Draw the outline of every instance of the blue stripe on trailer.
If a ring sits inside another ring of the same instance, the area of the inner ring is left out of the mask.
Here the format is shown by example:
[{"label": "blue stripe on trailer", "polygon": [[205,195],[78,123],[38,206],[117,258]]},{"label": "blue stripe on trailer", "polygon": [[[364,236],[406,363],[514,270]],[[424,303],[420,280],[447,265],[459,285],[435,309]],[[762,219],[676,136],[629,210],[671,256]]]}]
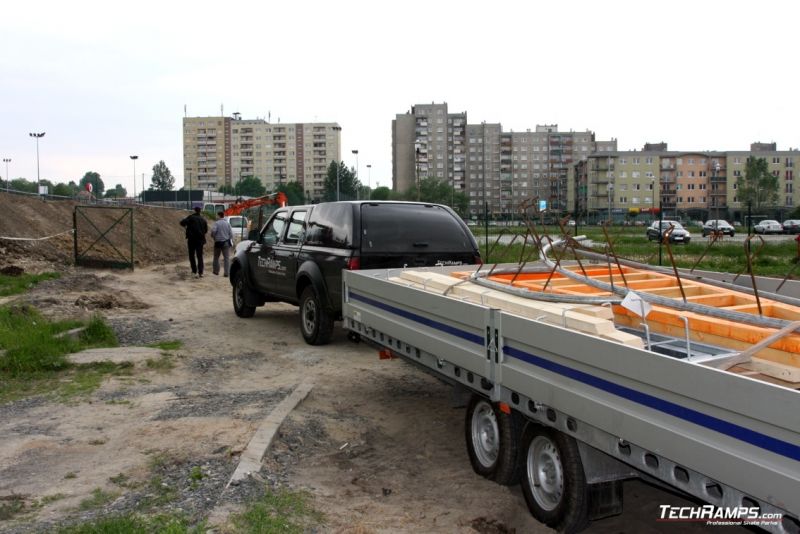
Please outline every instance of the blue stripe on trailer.
[{"label": "blue stripe on trailer", "polygon": [[359,294],[354,292],[350,291],[349,296],[353,299],[394,314],[441,331],[477,344],[483,347],[485,342],[483,337],[443,323],[429,319],[424,317]]},{"label": "blue stripe on trailer", "polygon": [[609,381],[520,350],[509,346],[504,346],[505,353],[513,357],[620,397],[709,429],[791,459],[800,461],[800,446],[774,438],[769,436],[717,418],[665,400]]}]

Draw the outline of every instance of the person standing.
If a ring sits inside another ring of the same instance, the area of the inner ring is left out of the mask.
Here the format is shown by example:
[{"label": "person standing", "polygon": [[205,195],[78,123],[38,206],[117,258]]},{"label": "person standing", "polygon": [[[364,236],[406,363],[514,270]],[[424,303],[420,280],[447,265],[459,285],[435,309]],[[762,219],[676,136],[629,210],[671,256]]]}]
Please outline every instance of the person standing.
[{"label": "person standing", "polygon": [[193,213],[180,221],[180,225],[185,227],[186,236],[188,247],[190,266],[193,274],[199,278],[203,276],[204,269],[203,256],[203,249],[205,242],[205,235],[209,229],[207,223],[201,212],[201,207],[195,204]]},{"label": "person standing", "polygon": [[223,257],[224,277],[228,277],[230,260],[230,253],[232,245],[233,235],[233,231],[229,222],[225,220],[223,211],[217,212],[218,218],[211,231],[211,235],[214,240],[214,245],[212,269],[214,275],[218,275],[220,270],[219,259],[221,253]]}]

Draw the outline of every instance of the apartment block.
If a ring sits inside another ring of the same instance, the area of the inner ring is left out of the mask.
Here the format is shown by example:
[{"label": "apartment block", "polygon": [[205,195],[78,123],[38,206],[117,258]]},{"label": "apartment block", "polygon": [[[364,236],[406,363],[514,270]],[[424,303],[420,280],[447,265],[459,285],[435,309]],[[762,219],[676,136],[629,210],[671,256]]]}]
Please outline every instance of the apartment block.
[{"label": "apartment block", "polygon": [[657,213],[657,208],[663,210],[665,217],[701,220],[719,218],[744,222],[744,213],[747,208],[737,196],[737,180],[744,177],[747,160],[752,157],[765,158],[771,173],[778,178],[778,200],[776,205],[765,209],[765,214],[780,218],[782,213],[794,209],[800,199],[794,187],[793,172],[796,165],[800,164],[800,150],[779,151],[775,144],[753,143],[749,151],[668,151],[665,143],[654,145],[647,144],[642,151],[617,151],[593,154],[575,166],[575,178],[578,195],[576,212],[584,213],[590,218],[621,220],[634,213]]},{"label": "apartment block", "polygon": [[616,151],[616,140],[597,142],[593,132],[560,132],[557,125],[537,125],[535,131],[504,132],[500,123],[468,124],[466,112],[450,114],[446,103],[413,105],[410,112],[397,115],[392,125],[393,171],[393,189],[403,192],[415,186],[418,179],[433,177],[445,181],[467,196],[470,218],[481,218],[485,208],[495,220],[509,218],[517,215],[522,202],[527,199],[545,200],[548,209],[567,210],[576,197],[573,180],[574,162],[599,150]]},{"label": "apartment block", "polygon": [[196,186],[205,189],[216,189],[223,185],[234,185],[244,177],[256,176],[269,191],[273,190],[280,184],[296,181],[302,185],[308,199],[318,199],[323,196],[326,173],[330,161],[339,161],[341,157],[340,126],[336,123],[271,123],[261,119],[244,119],[237,113],[230,117],[200,117],[184,118],[184,168],[187,178],[192,175],[196,180]]},{"label": "apartment block", "polygon": [[392,123],[393,189],[404,192],[416,187],[419,180],[429,177],[445,180],[454,187],[456,191],[463,191],[465,187],[466,137],[466,113],[449,113],[447,103],[439,104],[432,103],[412,106],[411,111],[405,114],[398,114]]}]

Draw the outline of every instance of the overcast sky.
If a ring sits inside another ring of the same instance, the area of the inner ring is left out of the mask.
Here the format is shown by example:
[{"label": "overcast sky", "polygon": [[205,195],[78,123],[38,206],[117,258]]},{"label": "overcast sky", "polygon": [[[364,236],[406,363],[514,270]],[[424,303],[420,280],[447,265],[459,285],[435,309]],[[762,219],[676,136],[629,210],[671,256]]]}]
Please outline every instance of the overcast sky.
[{"label": "overcast sky", "polygon": [[308,1],[256,2],[74,2],[69,1],[4,2],[0,23],[0,158],[12,158],[9,175],[36,180],[35,142],[29,132],[47,132],[40,142],[40,177],[55,182],[77,181],[89,170],[100,172],[107,189],[120,183],[132,193],[133,165],[128,155],[137,154],[137,192],[144,172],[148,186],[153,164],[163,159],[176,177],[176,187],[183,185],[182,122],[185,104],[191,117],[241,112],[243,119],[271,116],[273,122],[337,121],[342,127],[342,157],[349,166],[356,163],[350,150],[358,148],[361,181],[368,182],[367,164],[371,164],[371,185],[391,185],[391,120],[417,103],[447,102],[452,112],[467,111],[469,123],[500,122],[505,130],[521,131],[542,124],[558,124],[561,130],[594,131],[598,140],[617,138],[620,150],[639,149],[646,142],[666,141],[673,150],[747,150],[751,141],[776,142],[780,150],[798,146],[798,25],[800,4],[786,1],[615,1],[515,2],[408,0],[401,2]]}]

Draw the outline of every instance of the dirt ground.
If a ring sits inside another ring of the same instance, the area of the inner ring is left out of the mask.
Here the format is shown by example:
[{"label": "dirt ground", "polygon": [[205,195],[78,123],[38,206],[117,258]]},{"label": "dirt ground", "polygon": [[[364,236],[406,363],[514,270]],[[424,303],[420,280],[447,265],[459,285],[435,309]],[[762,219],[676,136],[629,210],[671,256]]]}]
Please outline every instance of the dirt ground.
[{"label": "dirt ground", "polygon": [[[164,220],[136,223],[137,249],[144,254],[135,271],[94,270],[68,267],[70,244],[57,242],[45,253],[41,243],[12,245],[0,241],[0,266],[18,265],[29,270],[61,267],[63,278],[42,283],[29,293],[15,299],[30,302],[49,315],[61,317],[100,313],[111,324],[123,345],[134,347],[170,340],[182,341],[182,348],[170,352],[173,369],[146,366],[143,354],[130,374],[109,376],[91,396],[65,401],[39,396],[0,406],[0,504],[14,498],[23,499],[31,512],[0,522],[1,532],[46,532],[57,526],[133,510],[148,502],[153,510],[180,511],[199,521],[215,510],[234,511],[266,486],[308,491],[312,506],[324,514],[320,532],[462,532],[501,533],[550,531],[530,517],[519,489],[501,487],[472,473],[463,439],[464,408],[452,408],[449,387],[401,360],[379,360],[374,349],[350,342],[339,326],[330,346],[308,347],[298,332],[297,308],[277,303],[259,309],[252,319],[239,319],[232,311],[229,280],[209,274],[204,279],[191,279],[176,212],[162,213],[177,229],[156,236],[156,228],[170,228]],[[314,384],[311,393],[288,417],[262,463],[262,470],[246,483],[223,489],[240,456],[262,419],[303,380]],[[626,510],[624,515],[594,523],[589,532],[666,532],[675,526],[656,522],[659,504],[686,504],[682,498],[635,481],[625,485]],[[65,230],[55,216],[71,216],[71,208],[43,205],[24,208],[47,214],[40,227],[21,226],[0,218],[0,236],[13,232],[36,237]],[[80,504],[99,490],[113,497],[91,508]],[[179,263],[163,263],[163,259],[180,256]],[[191,480],[194,469],[203,474],[202,480]]]}]

